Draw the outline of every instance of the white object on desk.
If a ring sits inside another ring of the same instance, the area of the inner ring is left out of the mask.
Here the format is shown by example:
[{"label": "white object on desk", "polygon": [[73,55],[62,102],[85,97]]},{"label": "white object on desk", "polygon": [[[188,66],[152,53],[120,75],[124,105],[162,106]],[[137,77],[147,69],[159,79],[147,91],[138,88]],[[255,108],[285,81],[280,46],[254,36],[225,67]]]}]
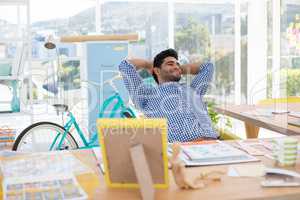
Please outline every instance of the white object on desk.
[{"label": "white object on desk", "polygon": [[284,175],[289,176],[296,178],[300,178],[300,174],[294,171],[288,170],[277,168],[265,168],[265,175],[272,174]]},{"label": "white object on desk", "polygon": [[300,118],[300,112],[295,111],[291,111],[289,114],[289,116],[296,117],[296,118]]},{"label": "white object on desk", "polygon": [[294,118],[295,119],[290,119],[289,117],[288,124],[291,125],[295,126],[300,127],[300,112],[295,111],[291,111],[289,114],[289,116]]},{"label": "white object on desk", "polygon": [[[300,186],[300,174],[296,172],[293,171],[276,168],[266,168],[265,171],[266,180],[262,181],[261,184],[264,187],[285,187],[296,186]],[[272,175],[277,175],[277,177],[272,177]]]},{"label": "white object on desk", "polygon": [[298,119],[299,118],[295,119],[289,119],[288,122],[289,125],[300,127],[300,118]]},{"label": "white object on desk", "polygon": [[237,171],[231,166],[228,167],[227,176],[232,177],[239,177],[239,175]]}]

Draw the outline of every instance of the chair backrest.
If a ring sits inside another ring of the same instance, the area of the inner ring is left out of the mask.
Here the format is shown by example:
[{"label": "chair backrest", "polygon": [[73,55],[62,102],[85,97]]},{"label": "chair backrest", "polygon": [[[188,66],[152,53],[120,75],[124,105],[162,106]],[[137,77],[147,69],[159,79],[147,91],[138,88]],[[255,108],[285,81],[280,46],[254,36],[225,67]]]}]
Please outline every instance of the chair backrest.
[{"label": "chair backrest", "polygon": [[218,131],[220,135],[220,139],[223,140],[240,140],[241,138],[234,134],[229,132],[229,131],[223,129],[219,129],[216,131]]},{"label": "chair backrest", "polygon": [[260,105],[276,104],[277,103],[300,103],[300,97],[292,96],[288,96],[290,97],[282,98],[274,98],[261,100],[257,103]]}]

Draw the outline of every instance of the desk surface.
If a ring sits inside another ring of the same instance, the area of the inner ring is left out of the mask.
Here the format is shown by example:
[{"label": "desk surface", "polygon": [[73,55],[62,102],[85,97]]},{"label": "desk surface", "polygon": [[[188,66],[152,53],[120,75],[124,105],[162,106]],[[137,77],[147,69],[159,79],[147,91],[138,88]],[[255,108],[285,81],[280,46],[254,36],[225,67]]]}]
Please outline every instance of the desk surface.
[{"label": "desk surface", "polygon": [[270,117],[254,115],[247,114],[248,111],[253,111],[257,109],[270,109],[275,110],[276,108],[280,108],[285,110],[300,111],[300,103],[292,103],[290,104],[279,104],[273,105],[275,104],[265,105],[232,105],[216,106],[215,108],[216,112],[227,115],[231,117],[235,118],[262,128],[268,129],[286,135],[300,135],[300,127],[294,126],[288,124],[288,120],[294,118],[287,115],[289,114],[274,114]]},{"label": "desk surface", "polygon": [[[203,189],[195,190],[181,190],[177,187],[170,172],[170,185],[169,189],[156,191],[156,199],[197,199],[272,199],[278,199],[300,200],[300,191],[299,187],[291,188],[293,187],[283,188],[262,188],[260,185],[260,181],[264,178],[228,177],[226,174],[222,176],[222,181],[210,184]],[[88,194],[90,199],[108,199],[112,200],[127,199],[141,199],[138,189],[111,189],[106,187],[103,176],[97,166],[92,150],[80,150],[78,151],[73,151],[75,156],[93,169],[95,173],[78,176],[77,178],[82,187]],[[221,165],[217,166],[197,167],[187,168],[188,176],[195,176],[204,171],[211,170],[220,170],[227,172],[228,165]],[[272,167],[275,163],[273,161],[260,155],[259,157],[266,166]],[[297,166],[292,168],[299,172],[300,172],[300,159],[298,158]]]}]

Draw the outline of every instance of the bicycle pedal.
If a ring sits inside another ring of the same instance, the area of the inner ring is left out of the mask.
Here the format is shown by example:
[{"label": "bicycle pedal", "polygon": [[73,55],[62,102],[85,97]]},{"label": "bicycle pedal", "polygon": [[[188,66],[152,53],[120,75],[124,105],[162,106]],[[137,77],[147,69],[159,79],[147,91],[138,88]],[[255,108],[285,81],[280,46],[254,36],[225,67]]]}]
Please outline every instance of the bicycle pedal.
[{"label": "bicycle pedal", "polygon": [[67,146],[66,147],[62,147],[58,150],[69,150],[69,147]]}]

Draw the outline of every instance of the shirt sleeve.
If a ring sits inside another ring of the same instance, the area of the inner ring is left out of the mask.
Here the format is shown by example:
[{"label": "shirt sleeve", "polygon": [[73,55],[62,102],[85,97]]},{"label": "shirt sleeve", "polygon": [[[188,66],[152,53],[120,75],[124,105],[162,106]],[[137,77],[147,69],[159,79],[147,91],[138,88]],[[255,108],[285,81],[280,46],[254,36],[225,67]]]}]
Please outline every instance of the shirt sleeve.
[{"label": "shirt sleeve", "polygon": [[214,71],[214,67],[212,63],[208,62],[206,63],[205,63],[200,66],[200,70],[198,73],[194,78],[191,83],[191,87],[192,87],[196,90],[197,94],[201,95],[201,96],[205,94],[210,83],[212,79]]},{"label": "shirt sleeve", "polygon": [[143,83],[143,80],[138,73],[134,65],[127,61],[128,60],[124,60],[119,64],[119,69],[123,78],[124,83],[134,104],[140,109],[144,109],[148,100],[145,97],[151,92],[151,90],[147,88],[149,87]]}]

